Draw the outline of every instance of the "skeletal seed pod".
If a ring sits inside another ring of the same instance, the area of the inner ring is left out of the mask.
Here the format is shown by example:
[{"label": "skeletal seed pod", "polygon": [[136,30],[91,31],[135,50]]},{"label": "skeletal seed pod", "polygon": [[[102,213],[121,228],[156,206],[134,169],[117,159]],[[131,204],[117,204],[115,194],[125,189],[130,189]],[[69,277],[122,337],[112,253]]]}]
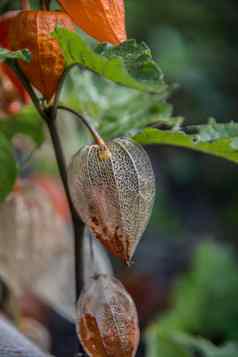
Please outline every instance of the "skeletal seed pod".
[{"label": "skeletal seed pod", "polygon": [[102,150],[100,145],[89,145],[82,148],[79,152],[75,154],[70,165],[68,173],[69,183],[72,199],[78,212],[83,220],[90,228],[95,235],[112,254],[121,258],[124,262],[129,263],[133,255],[137,245],[145,229],[151,214],[155,193],[155,180],[153,171],[150,160],[147,154],[141,146],[130,140],[125,138],[119,138],[113,140],[106,145],[111,155],[102,155]]},{"label": "skeletal seed pod", "polygon": [[140,333],[139,330],[137,313],[135,305],[132,299],[123,286],[116,278],[101,274],[91,279],[86,285],[82,292],[78,303],[76,312],[77,316],[77,331],[81,342],[85,350],[90,357],[134,357],[138,347]]}]

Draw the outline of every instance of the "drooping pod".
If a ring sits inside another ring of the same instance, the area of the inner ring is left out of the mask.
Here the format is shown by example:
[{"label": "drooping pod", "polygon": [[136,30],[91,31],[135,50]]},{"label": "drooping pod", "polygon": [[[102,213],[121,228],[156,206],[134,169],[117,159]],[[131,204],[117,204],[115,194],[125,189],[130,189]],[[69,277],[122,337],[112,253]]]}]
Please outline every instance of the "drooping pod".
[{"label": "drooping pod", "polygon": [[137,312],[134,302],[121,283],[115,278],[105,275],[98,275],[91,279],[85,287],[82,292],[78,303],[76,312],[77,316],[77,331],[81,342],[85,350],[90,357],[134,357],[138,347],[140,331],[139,333]]},{"label": "drooping pod", "polygon": [[100,145],[89,145],[82,148],[79,152],[74,155],[68,171],[69,184],[72,198],[76,208],[82,219],[90,228],[95,235],[109,251],[116,256],[120,257],[124,262],[129,263],[133,255],[137,245],[145,229],[150,217],[153,205],[155,193],[155,180],[153,171],[150,160],[145,150],[141,146],[129,139],[123,138],[117,138],[106,144],[110,154],[103,157]]}]

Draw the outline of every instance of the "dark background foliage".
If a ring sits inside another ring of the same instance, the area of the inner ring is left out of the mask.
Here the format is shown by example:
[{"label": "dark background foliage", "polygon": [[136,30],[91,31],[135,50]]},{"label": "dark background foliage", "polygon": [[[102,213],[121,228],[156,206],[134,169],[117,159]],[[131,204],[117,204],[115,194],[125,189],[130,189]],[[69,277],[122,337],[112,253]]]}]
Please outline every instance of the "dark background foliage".
[{"label": "dark background foliage", "polygon": [[[219,273],[212,278],[208,262],[214,258],[214,251],[205,245],[204,240],[210,240],[222,245],[222,250],[232,249],[236,260],[237,250],[237,226],[238,170],[236,166],[226,161],[179,149],[151,147],[150,152],[158,179],[158,193],[152,221],[146,236],[139,248],[136,268],[147,272],[156,286],[146,288],[154,292],[150,295],[154,305],[149,318],[155,319],[152,311],[157,311],[159,317],[171,302],[171,292],[169,287],[181,284],[179,277],[182,271],[193,269],[194,255],[201,243],[208,255],[206,263],[202,258],[199,264],[205,263],[210,281],[200,280],[204,288],[200,294],[193,287],[188,276],[187,287],[191,292],[186,295],[186,288],[179,291],[173,301],[184,300],[183,310],[185,315],[190,300],[197,300],[198,304],[209,295],[208,285],[218,284]],[[174,106],[175,114],[184,116],[187,123],[204,123],[208,117],[215,117],[218,122],[237,120],[238,104],[237,100],[238,88],[236,79],[238,74],[238,44],[235,30],[238,18],[238,3],[234,1],[210,1],[185,0],[179,1],[169,0],[165,2],[157,1],[133,1],[127,0],[129,36],[146,41],[159,61],[167,80],[178,83],[179,87],[169,100]],[[229,318],[229,313],[220,324],[216,319],[220,311],[226,311],[227,305],[231,305],[230,299],[237,287],[236,279],[229,282],[231,291],[224,297],[222,291],[226,289],[226,273],[220,275],[221,292],[210,295],[216,300],[220,301],[220,305],[212,307],[212,297],[210,301],[213,316],[210,320],[205,318],[198,331],[188,328],[191,333],[197,333],[219,344],[227,341],[223,327],[217,333],[215,325],[230,326],[234,333],[238,331],[238,320]],[[194,322],[197,318],[196,307],[192,306],[190,320]],[[202,305],[204,316],[209,315],[209,308]],[[225,270],[224,261],[219,261],[221,272]],[[148,303],[148,293],[145,299]],[[170,328],[175,326],[171,323]]]}]

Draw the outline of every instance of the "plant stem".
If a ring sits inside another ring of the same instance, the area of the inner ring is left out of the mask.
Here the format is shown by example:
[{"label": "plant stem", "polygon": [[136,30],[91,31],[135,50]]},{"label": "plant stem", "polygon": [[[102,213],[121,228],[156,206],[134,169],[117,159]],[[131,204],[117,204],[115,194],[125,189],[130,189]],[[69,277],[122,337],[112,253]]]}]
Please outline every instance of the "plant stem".
[{"label": "plant stem", "polygon": [[53,111],[49,108],[44,111],[47,118],[46,122],[50,133],[60,174],[64,187],[71,213],[74,231],[75,265],[75,275],[76,303],[79,297],[83,282],[82,281],[81,252],[81,246],[84,230],[84,225],[74,207],[70,194],[67,178],[66,164],[59,135],[57,130],[56,123],[56,116],[52,115]]},{"label": "plant stem", "polygon": [[20,0],[21,5],[21,9],[25,11],[26,10],[30,10],[30,7],[29,0]]},{"label": "plant stem", "polygon": [[28,93],[29,94],[34,105],[41,117],[45,120],[43,109],[38,97],[37,96],[32,87],[30,83],[25,75],[21,69],[18,64],[15,60],[10,60],[6,62],[12,69],[16,74]]},{"label": "plant stem", "polygon": [[[54,109],[51,107],[43,110],[46,125],[47,124],[52,141],[56,159],[58,166],[59,171],[62,181],[68,202],[71,214],[73,226],[74,236],[74,253],[75,275],[75,304],[77,304],[83,284],[81,260],[82,243],[84,231],[84,224],[80,218],[74,207],[71,197],[67,177],[66,164],[60,138],[58,132],[56,124],[56,117]],[[82,351],[79,339],[76,339],[76,352]],[[82,352],[80,355],[85,356]],[[78,353],[74,356],[77,357]]]},{"label": "plant stem", "polygon": [[59,109],[64,110],[69,112],[71,113],[81,120],[83,123],[89,130],[95,140],[95,142],[99,145],[104,145],[105,147],[105,143],[104,141],[94,127],[92,126],[87,118],[76,111],[68,107],[61,105],[60,105],[56,108]]}]

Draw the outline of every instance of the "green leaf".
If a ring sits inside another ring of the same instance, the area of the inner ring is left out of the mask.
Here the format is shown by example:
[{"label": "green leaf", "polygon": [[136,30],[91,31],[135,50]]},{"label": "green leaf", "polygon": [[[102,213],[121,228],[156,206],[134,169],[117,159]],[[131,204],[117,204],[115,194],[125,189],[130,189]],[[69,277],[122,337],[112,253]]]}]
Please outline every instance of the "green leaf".
[{"label": "green leaf", "polygon": [[39,145],[43,142],[44,138],[43,123],[39,115],[33,106],[28,106],[23,108],[20,112],[14,115],[1,119],[0,124],[0,132],[4,133],[9,140],[16,134],[22,134],[26,135],[30,137],[34,140],[37,145]]},{"label": "green leaf", "polygon": [[[115,95],[109,106],[104,109],[99,122],[98,129],[102,136],[107,140],[113,137],[133,135],[140,130],[149,125],[163,125],[167,128],[174,128],[181,125],[182,119],[178,117],[172,117],[172,106],[168,104],[165,100],[161,100],[160,95],[152,95],[135,91],[127,90],[127,93],[118,93],[118,90],[114,90]],[[120,100],[118,100],[118,95],[120,95]]]},{"label": "green leaf", "polygon": [[196,130],[198,134],[187,134],[181,131],[165,131],[153,128],[147,128],[140,133],[134,136],[134,140],[143,144],[150,144],[169,145],[191,149],[226,159],[238,163],[237,136],[238,138],[238,124],[233,122],[226,124],[219,124],[212,121],[207,125],[190,127],[192,130]]},{"label": "green leaf", "polygon": [[[117,85],[113,82],[109,82],[95,75],[91,72],[85,71],[80,74],[75,67],[67,79],[64,89],[62,99],[62,103],[76,110],[89,116],[93,124],[98,130],[106,141],[114,137],[133,135],[147,125],[156,124],[163,125],[168,128],[173,128],[181,125],[182,118],[172,117],[172,106],[166,102],[165,98],[161,98],[160,94],[154,94],[142,93],[138,91]],[[79,136],[82,137],[82,131]]]},{"label": "green leaf", "polygon": [[211,118],[210,118],[207,124],[204,125],[190,126],[190,129],[194,129],[198,131],[198,133],[195,137],[195,140],[199,142],[212,142],[219,139],[230,139],[235,138],[234,140],[238,138],[238,124],[232,121],[229,123],[217,123],[215,119]]},{"label": "green leaf", "polygon": [[1,133],[0,134],[0,187],[0,201],[4,200],[5,198],[12,189],[16,179],[17,173],[17,169],[16,164],[12,150],[12,148],[11,144],[5,136]]},{"label": "green leaf", "polygon": [[18,59],[23,60],[27,62],[30,62],[31,60],[31,55],[29,51],[30,50],[25,49],[16,51],[10,51],[4,48],[0,48],[0,61],[3,61],[9,59]]},{"label": "green leaf", "polygon": [[65,61],[67,66],[77,63],[90,70],[106,78],[124,86],[146,92],[160,93],[166,93],[168,88],[164,82],[162,73],[157,63],[152,58],[150,50],[144,43],[138,45],[134,40],[130,40],[118,46],[104,45],[100,45],[94,50],[76,33],[57,27],[53,35],[58,41],[64,53]]}]

